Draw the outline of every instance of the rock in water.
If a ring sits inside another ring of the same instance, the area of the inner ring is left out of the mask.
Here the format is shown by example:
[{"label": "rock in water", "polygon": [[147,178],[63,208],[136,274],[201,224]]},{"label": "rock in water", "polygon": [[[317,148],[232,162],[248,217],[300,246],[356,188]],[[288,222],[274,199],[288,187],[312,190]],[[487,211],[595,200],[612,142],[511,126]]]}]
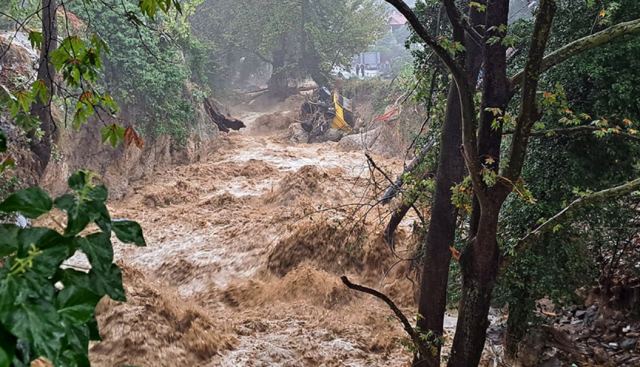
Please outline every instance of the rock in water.
[{"label": "rock in water", "polygon": [[294,123],[289,126],[288,131],[289,140],[292,142],[297,143],[307,143],[308,139],[308,133],[305,131],[300,123]]}]

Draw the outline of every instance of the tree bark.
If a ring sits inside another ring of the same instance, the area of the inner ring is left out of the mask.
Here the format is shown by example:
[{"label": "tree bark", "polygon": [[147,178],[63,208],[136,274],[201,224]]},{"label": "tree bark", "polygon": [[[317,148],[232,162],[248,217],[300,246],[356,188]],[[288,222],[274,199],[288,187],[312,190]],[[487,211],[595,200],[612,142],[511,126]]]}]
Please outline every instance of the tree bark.
[{"label": "tree bark", "polygon": [[[425,258],[423,262],[418,312],[420,316],[417,323],[417,328],[423,332],[429,331],[440,338],[443,334],[443,325],[446,308],[447,290],[451,257],[450,247],[454,244],[457,212],[452,202],[452,195],[451,188],[463,180],[465,163],[460,151],[462,140],[462,127],[461,102],[456,84],[452,83],[448,94],[446,115],[441,136],[441,147],[436,178],[436,186],[431,211],[431,218],[425,242]],[[480,68],[480,49],[472,39],[465,38],[460,31],[456,36],[459,41],[464,40],[465,48],[465,72],[471,84],[475,86]],[[422,356],[414,362],[414,366],[425,367],[431,367],[440,366],[441,347],[437,346],[433,355]],[[477,25],[482,23],[482,17],[479,13],[471,11],[472,24]]]},{"label": "tree bark", "polygon": [[43,41],[42,48],[40,52],[38,72],[37,75],[38,82],[43,82],[48,92],[49,100],[43,101],[37,98],[31,107],[31,114],[40,121],[40,128],[44,134],[39,140],[32,131],[29,135],[31,140],[30,147],[37,158],[36,170],[39,176],[43,174],[51,158],[52,143],[55,127],[51,110],[51,98],[54,93],[54,87],[55,69],[53,65],[50,61],[50,56],[57,46],[57,29],[56,20],[57,0],[42,0],[42,25]]},{"label": "tree bark", "polygon": [[490,207],[484,207],[480,216],[477,235],[471,245],[466,248],[460,260],[463,280],[462,293],[459,310],[459,316],[448,367],[462,367],[477,366],[480,361],[486,337],[486,331],[489,325],[488,315],[491,301],[492,293],[498,273],[499,265],[499,250],[496,240],[498,220],[501,202],[496,202]]}]

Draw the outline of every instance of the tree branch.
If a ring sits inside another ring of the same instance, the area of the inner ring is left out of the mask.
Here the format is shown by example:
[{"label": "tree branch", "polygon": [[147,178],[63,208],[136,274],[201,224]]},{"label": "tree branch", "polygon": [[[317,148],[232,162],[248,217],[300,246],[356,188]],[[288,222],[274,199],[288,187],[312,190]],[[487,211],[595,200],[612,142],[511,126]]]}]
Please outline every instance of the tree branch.
[{"label": "tree branch", "polygon": [[436,54],[446,66],[453,75],[456,80],[465,76],[462,68],[454,59],[447,50],[442,47],[429,33],[425,26],[420,21],[416,15],[408,5],[403,0],[384,0],[388,3],[395,7],[397,11],[401,13],[407,20],[416,33],[429,47],[433,49]]},{"label": "tree branch", "polygon": [[553,229],[558,225],[571,219],[579,209],[611,199],[617,198],[631,193],[636,190],[640,189],[640,177],[618,186],[606,189],[583,196],[575,200],[566,207],[518,241],[515,249],[520,252],[528,248],[545,233]]},{"label": "tree branch", "polygon": [[466,32],[470,37],[478,46],[482,46],[484,37],[477,32],[468,21],[465,17],[463,17],[457,6],[455,4],[455,0],[443,0],[446,11],[451,23],[453,27],[457,27],[462,30]]},{"label": "tree branch", "polygon": [[410,162],[399,176],[388,186],[383,195],[380,201],[383,205],[387,204],[400,192],[404,182],[405,175],[412,173],[416,169],[426,156],[437,143],[435,138],[428,141],[422,148],[418,155]]},{"label": "tree branch", "polygon": [[536,99],[539,77],[542,71],[542,62],[545,50],[550,34],[551,29],[557,6],[555,0],[541,0],[539,8],[539,13],[536,19],[530,48],[524,72],[524,79],[522,85],[522,94],[520,112],[517,121],[512,140],[508,163],[503,175],[510,180],[515,182],[519,176],[525,159],[529,135],[534,122],[539,119],[539,113]]},{"label": "tree branch", "polygon": [[[640,19],[634,20],[618,24],[596,33],[582,38],[572,42],[556,50],[545,56],[542,62],[541,72],[546,71],[572,57],[612,41],[625,35],[632,34],[640,32]],[[520,71],[511,78],[511,87],[513,91],[519,88],[523,80],[525,73],[524,71]]]},{"label": "tree branch", "polygon": [[411,325],[411,324],[407,318],[403,313],[388,296],[376,290],[360,285],[352,283],[347,276],[341,276],[341,280],[348,288],[372,295],[375,297],[380,299],[386,303],[403,325],[404,329],[410,337],[415,346],[419,348],[424,344],[421,340],[419,334]]},{"label": "tree branch", "polygon": [[[429,35],[428,31],[408,5],[403,0],[384,0],[393,6],[405,17],[416,33],[436,54],[446,66],[451,74],[457,87],[460,100],[463,130],[463,138],[464,152],[471,177],[475,187],[481,187],[482,183],[481,173],[481,165],[478,159],[477,148],[476,123],[476,116],[474,100],[475,83],[472,85],[463,67],[433,38]],[[454,32],[454,38],[456,33],[462,32]]]},{"label": "tree branch", "polygon": [[[529,136],[536,137],[546,137],[560,135],[570,135],[582,133],[592,133],[602,130],[599,127],[586,125],[587,126],[577,126],[565,128],[548,129],[546,130],[532,131]],[[640,136],[634,135],[627,133],[621,131],[617,133],[611,133],[610,136],[625,138],[637,141],[640,141]],[[513,134],[515,131],[507,131],[503,134]]]}]

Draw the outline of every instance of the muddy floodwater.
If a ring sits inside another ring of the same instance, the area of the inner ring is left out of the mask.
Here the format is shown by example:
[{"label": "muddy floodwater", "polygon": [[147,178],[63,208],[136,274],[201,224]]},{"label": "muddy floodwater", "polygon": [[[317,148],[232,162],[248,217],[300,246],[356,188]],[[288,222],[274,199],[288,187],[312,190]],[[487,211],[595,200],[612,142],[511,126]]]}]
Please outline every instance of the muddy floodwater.
[{"label": "muddy floodwater", "polygon": [[[372,172],[363,153],[359,151],[341,151],[336,143],[294,144],[287,139],[286,123],[278,123],[272,128],[255,125],[282,115],[269,112],[242,112],[238,114],[248,125],[247,129],[221,138],[220,148],[198,163],[168,168],[136,184],[125,199],[111,204],[114,217],[124,217],[140,221],[149,244],[145,249],[116,245],[116,257],[123,268],[128,301],[125,305],[106,300],[99,307],[99,321],[104,340],[91,347],[92,362],[99,366],[407,366],[411,355],[403,345],[405,334],[386,306],[368,296],[354,293],[343,286],[338,277],[347,273],[354,280],[385,291],[394,297],[410,314],[414,314],[412,282],[406,278],[408,265],[398,261],[380,238],[380,228],[386,209],[370,208],[379,190],[371,179]],[[401,168],[402,163],[376,156],[382,166]],[[400,240],[410,242],[408,231],[401,231]]]}]

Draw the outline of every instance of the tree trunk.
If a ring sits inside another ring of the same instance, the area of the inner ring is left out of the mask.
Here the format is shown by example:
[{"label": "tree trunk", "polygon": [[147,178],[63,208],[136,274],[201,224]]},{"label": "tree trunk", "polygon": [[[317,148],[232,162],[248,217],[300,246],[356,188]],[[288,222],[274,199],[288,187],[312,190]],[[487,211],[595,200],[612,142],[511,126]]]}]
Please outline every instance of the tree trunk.
[{"label": "tree trunk", "polygon": [[274,95],[282,98],[287,97],[289,92],[286,68],[286,35],[282,35],[279,47],[273,51],[272,66],[272,74],[268,83],[268,90]]},{"label": "tree trunk", "polygon": [[[452,82],[447,101],[447,110],[441,138],[441,147],[436,178],[436,186],[431,211],[431,218],[425,242],[425,256],[423,263],[418,314],[422,317],[418,318],[417,327],[423,332],[430,332],[440,338],[443,334],[443,325],[446,309],[447,287],[449,276],[449,269],[451,258],[450,246],[454,245],[457,211],[452,202],[452,195],[451,188],[463,180],[465,163],[460,150],[462,139],[462,124],[460,100],[457,87]],[[467,38],[465,45],[466,50],[465,61],[465,66],[468,77],[475,85],[479,72],[481,60],[479,56],[481,51],[473,41]],[[414,367],[440,367],[440,361],[441,347],[437,346],[433,355],[421,356],[414,361]],[[477,12],[472,10],[471,14],[472,24],[477,25],[482,23],[482,16]],[[458,39],[463,38],[458,34]]]},{"label": "tree trunk", "polygon": [[473,242],[463,253],[461,260],[461,266],[463,279],[462,296],[459,309],[459,316],[451,354],[448,367],[461,367],[478,366],[486,338],[486,331],[489,325],[488,314],[490,306],[492,293],[499,268],[499,252],[496,238],[499,212],[501,204],[493,203],[491,207],[483,208],[479,221],[477,234]]},{"label": "tree trunk", "polygon": [[[451,187],[461,182],[464,172],[464,162],[458,148],[461,142],[461,128],[460,105],[457,88],[453,84],[449,91],[446,116],[441,137],[441,148],[436,179],[436,188],[431,209],[432,213],[425,244],[425,256],[423,263],[418,313],[420,317],[417,323],[418,328],[423,332],[430,331],[439,337],[443,335],[443,325],[446,306],[447,287],[451,254],[449,248],[454,242],[457,212],[451,201]],[[415,367],[434,367],[440,365],[440,347],[434,355],[422,356],[413,363]]]},{"label": "tree trunk", "polygon": [[40,54],[38,71],[37,76],[38,80],[43,82],[50,96],[48,101],[42,101],[37,97],[31,108],[31,114],[40,121],[40,128],[44,134],[39,140],[32,131],[29,135],[31,141],[30,146],[32,151],[38,159],[36,169],[39,176],[41,176],[50,161],[53,135],[55,130],[55,125],[51,111],[51,97],[54,93],[53,83],[55,76],[55,69],[53,65],[50,61],[50,54],[57,48],[57,33],[56,18],[57,0],[42,0],[42,24],[43,42]]},{"label": "tree trunk", "polygon": [[[475,198],[470,230],[475,239],[465,251],[461,260],[463,281],[462,294],[459,310],[459,317],[449,367],[475,366],[479,363],[486,337],[486,330],[489,325],[488,316],[493,288],[498,274],[499,262],[499,249],[497,243],[497,228],[500,209],[510,189],[504,187],[500,183],[490,188],[481,188],[491,200],[483,205]],[[506,63],[506,47],[501,40],[506,36],[506,31],[500,31],[501,26],[508,23],[509,0],[489,0],[486,17],[486,30],[484,38],[484,67],[483,96],[478,134],[478,152],[480,160],[484,167],[498,174],[502,133],[502,123],[499,118],[505,113],[510,94]],[[489,41],[497,36],[498,42]]]}]

